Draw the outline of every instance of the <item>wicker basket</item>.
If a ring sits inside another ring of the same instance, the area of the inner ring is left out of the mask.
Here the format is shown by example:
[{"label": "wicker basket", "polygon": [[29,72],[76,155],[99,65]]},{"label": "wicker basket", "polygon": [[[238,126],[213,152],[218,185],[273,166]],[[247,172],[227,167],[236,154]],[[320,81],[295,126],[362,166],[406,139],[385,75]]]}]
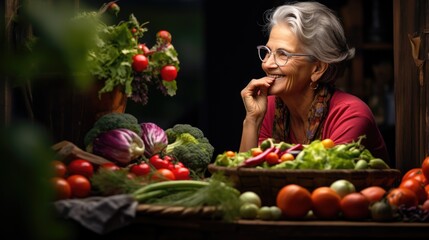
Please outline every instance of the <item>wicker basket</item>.
[{"label": "wicker basket", "polygon": [[211,164],[207,167],[211,174],[221,171],[233,181],[235,187],[242,192],[247,191],[252,191],[260,195],[264,205],[274,205],[278,191],[284,186],[288,184],[297,184],[302,186],[311,191],[320,186],[328,186],[335,181],[339,179],[346,179],[353,183],[358,191],[368,186],[381,186],[387,190],[397,184],[400,179],[401,174],[399,170],[395,169],[388,169],[378,170],[374,169],[362,170],[326,170],[274,169],[240,168],[222,167]]}]

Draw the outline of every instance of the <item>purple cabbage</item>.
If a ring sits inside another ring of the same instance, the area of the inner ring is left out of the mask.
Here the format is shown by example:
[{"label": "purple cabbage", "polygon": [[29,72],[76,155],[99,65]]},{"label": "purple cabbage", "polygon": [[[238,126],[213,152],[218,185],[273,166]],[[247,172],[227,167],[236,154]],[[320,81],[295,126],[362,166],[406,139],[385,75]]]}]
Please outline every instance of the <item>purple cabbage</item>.
[{"label": "purple cabbage", "polygon": [[141,137],[144,143],[145,147],[145,151],[144,155],[149,158],[152,156],[161,152],[164,150],[168,143],[167,135],[166,134],[164,130],[156,124],[154,123],[149,122],[145,122],[140,124],[140,125],[142,129],[142,135]]},{"label": "purple cabbage", "polygon": [[92,149],[93,153],[119,163],[120,164],[125,165],[129,164],[133,160],[144,155],[145,147],[143,141],[139,135],[132,131],[128,129],[122,128],[118,128],[104,132],[100,134],[94,139]]}]

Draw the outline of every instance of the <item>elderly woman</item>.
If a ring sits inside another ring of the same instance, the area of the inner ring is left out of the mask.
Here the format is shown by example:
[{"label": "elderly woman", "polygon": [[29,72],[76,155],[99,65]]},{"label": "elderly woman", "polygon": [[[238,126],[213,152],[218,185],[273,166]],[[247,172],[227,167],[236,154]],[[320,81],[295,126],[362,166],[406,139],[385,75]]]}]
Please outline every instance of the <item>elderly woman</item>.
[{"label": "elderly woman", "polygon": [[269,33],[269,39],[265,45],[257,46],[258,53],[266,76],[258,79],[252,79],[241,92],[242,97],[246,111],[241,138],[240,151],[246,151],[257,146],[266,138],[273,138],[277,141],[307,144],[316,139],[332,139],[336,144],[354,142],[361,136],[366,136],[362,143],[375,157],[379,157],[388,162],[388,154],[384,140],[377,126],[372,113],[368,106],[359,98],[335,88],[334,84],[344,71],[347,61],[354,57],[354,49],[348,47],[341,23],[331,9],[322,4],[315,2],[299,2],[280,6],[267,13],[267,22],[266,27]]}]

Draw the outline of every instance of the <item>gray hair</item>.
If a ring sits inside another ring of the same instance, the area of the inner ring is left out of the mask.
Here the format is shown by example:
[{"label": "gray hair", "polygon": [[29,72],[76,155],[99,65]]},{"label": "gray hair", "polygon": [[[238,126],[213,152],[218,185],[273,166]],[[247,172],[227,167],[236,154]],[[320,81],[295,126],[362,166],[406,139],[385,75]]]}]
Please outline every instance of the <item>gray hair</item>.
[{"label": "gray hair", "polygon": [[348,47],[342,24],[336,15],[333,10],[318,2],[297,2],[279,6],[266,12],[266,18],[267,22],[264,29],[270,32],[273,26],[277,24],[287,24],[296,35],[301,45],[305,49],[305,53],[313,55],[317,59],[330,65],[321,80],[323,82],[334,82],[336,78],[343,73],[346,62],[354,57],[355,49]]}]

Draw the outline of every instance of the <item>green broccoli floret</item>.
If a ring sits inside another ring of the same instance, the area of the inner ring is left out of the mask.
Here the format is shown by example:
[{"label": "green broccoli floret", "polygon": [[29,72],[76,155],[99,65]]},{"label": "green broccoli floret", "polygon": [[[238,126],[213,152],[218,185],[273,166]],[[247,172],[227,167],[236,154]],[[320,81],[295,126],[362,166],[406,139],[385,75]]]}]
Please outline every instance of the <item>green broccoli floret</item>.
[{"label": "green broccoli floret", "polygon": [[125,128],[135,132],[141,137],[142,130],[137,118],[129,113],[109,113],[102,116],[96,121],[91,129],[87,132],[85,136],[84,141],[85,146],[89,146],[97,136],[101,133],[111,130],[121,128]]},{"label": "green broccoli floret", "polygon": [[214,147],[210,143],[208,139],[204,136],[203,132],[199,128],[192,126],[188,124],[177,124],[170,128],[165,130],[169,143],[166,148],[166,154],[172,155],[176,160],[181,162],[188,168],[194,172],[198,177],[203,177],[207,168],[210,163],[213,156],[214,151]]},{"label": "green broccoli floret", "polygon": [[195,137],[197,139],[203,138],[205,136],[204,135],[203,131],[198,128],[193,126],[189,124],[177,124],[170,128],[165,130],[165,132],[167,135],[168,141],[169,143],[173,143],[176,140],[177,136],[183,133],[188,133]]},{"label": "green broccoli floret", "polygon": [[181,134],[176,136],[175,141],[170,144],[168,144],[166,148],[166,152],[167,154],[171,153],[174,149],[175,147],[186,144],[190,143],[194,144],[198,144],[198,140],[193,136],[189,133],[181,133]]}]

